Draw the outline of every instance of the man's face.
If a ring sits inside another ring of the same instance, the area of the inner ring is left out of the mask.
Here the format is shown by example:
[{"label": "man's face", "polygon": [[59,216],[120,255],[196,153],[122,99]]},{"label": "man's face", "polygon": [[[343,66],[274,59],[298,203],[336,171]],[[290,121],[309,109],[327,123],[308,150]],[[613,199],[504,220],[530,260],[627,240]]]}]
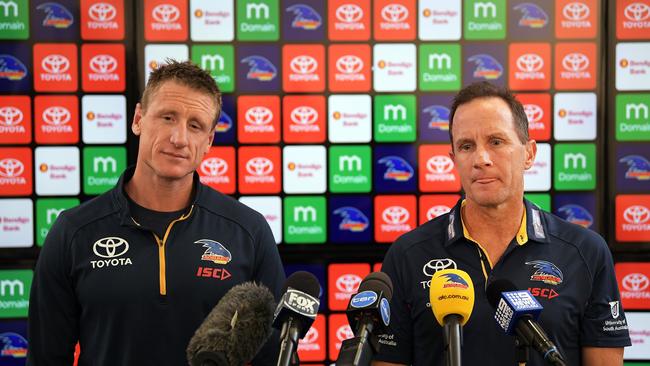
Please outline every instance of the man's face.
[{"label": "man's face", "polygon": [[536,144],[534,139],[522,144],[516,132],[512,114],[506,102],[496,96],[476,99],[457,108],[452,127],[453,143],[451,157],[459,173],[462,185],[467,199],[481,206],[496,206],[508,202],[520,201],[523,197],[523,173],[533,165],[536,152]]},{"label": "man's face", "polygon": [[132,128],[134,134],[140,136],[138,159],[138,164],[144,164],[145,170],[160,178],[173,180],[180,179],[192,174],[201,162],[211,146],[214,134],[213,121],[216,114],[216,104],[209,95],[173,81],[166,81],[150,96],[145,111],[138,103],[135,113]]}]

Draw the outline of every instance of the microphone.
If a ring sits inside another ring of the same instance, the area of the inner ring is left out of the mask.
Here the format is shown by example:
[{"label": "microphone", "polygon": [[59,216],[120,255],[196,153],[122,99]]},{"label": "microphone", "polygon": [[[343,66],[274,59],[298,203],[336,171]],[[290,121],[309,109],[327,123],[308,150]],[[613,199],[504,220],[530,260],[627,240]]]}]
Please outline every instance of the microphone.
[{"label": "microphone", "polygon": [[320,285],[318,281],[314,275],[305,271],[297,271],[287,278],[284,288],[284,293],[275,311],[273,323],[273,327],[281,330],[280,341],[280,353],[277,365],[280,366],[299,365],[298,357],[296,352],[299,339],[303,338],[316,318],[319,307]]},{"label": "microphone", "polygon": [[518,290],[513,283],[506,279],[498,279],[489,284],[486,289],[488,300],[492,306],[496,310],[495,319],[501,328],[509,335],[516,335],[521,342],[525,345],[530,345],[543,356],[543,357],[549,364],[562,366],[566,365],[562,356],[542,328],[536,321],[543,308],[528,290]]},{"label": "microphone", "polygon": [[390,309],[389,302],[392,297],[393,285],[388,275],[382,272],[372,272],[361,283],[357,293],[351,298],[346,312],[349,323],[356,337],[343,341],[336,363],[337,366],[349,366],[370,365],[371,359],[379,350],[377,334],[384,333],[390,321]]},{"label": "microphone", "polygon": [[444,327],[445,339],[445,348],[447,355],[447,365],[457,366],[461,365],[462,326],[466,324],[470,317],[473,310],[475,295],[472,281],[468,274],[464,271],[456,269],[446,269],[438,271],[432,276],[430,288],[430,301],[432,310],[436,319],[440,325]]},{"label": "microphone", "polygon": [[190,340],[186,351],[188,363],[194,366],[242,366],[251,361],[272,333],[271,325],[275,303],[275,299],[269,289],[251,282],[247,282],[232,287],[220,300],[208,315]]}]

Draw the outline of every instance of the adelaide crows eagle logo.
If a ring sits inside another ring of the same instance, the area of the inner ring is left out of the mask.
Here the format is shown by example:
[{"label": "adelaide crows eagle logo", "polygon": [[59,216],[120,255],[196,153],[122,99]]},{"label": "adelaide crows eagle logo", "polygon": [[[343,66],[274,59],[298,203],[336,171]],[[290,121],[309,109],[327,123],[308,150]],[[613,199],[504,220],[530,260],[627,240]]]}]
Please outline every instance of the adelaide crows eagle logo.
[{"label": "adelaide crows eagle logo", "polygon": [[201,239],[194,242],[194,243],[201,244],[207,249],[202,256],[201,260],[211,261],[217,264],[226,264],[230,262],[232,258],[230,251],[227,249],[220,243],[216,241],[208,239]]},{"label": "adelaide crows eagle logo", "polygon": [[441,276],[445,277],[447,280],[445,284],[444,283],[443,288],[454,287],[461,288],[465,289],[468,288],[468,284],[460,275],[453,273],[448,273]]},{"label": "adelaide crows eagle logo", "polygon": [[645,157],[637,155],[629,155],[624,157],[619,160],[620,163],[624,163],[628,165],[628,169],[625,174],[625,179],[633,179],[641,181],[650,180],[650,163]]},{"label": "adelaide crows eagle logo", "polygon": [[527,262],[524,264],[533,266],[536,270],[531,277],[531,281],[539,281],[547,284],[554,285],[558,285],[562,283],[563,279],[563,275],[560,269],[552,263],[546,261],[538,260]]}]

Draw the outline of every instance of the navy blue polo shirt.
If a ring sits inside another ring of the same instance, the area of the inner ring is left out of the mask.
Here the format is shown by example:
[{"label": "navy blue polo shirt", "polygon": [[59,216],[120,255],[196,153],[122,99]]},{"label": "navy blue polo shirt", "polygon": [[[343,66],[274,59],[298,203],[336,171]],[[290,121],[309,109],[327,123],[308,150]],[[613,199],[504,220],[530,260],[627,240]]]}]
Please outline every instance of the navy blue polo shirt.
[{"label": "navy blue polo shirt", "polygon": [[[438,269],[455,268],[467,272],[473,281],[475,292],[475,305],[469,321],[463,328],[462,362],[467,365],[516,365],[514,337],[506,335],[493,319],[495,311],[488,302],[485,291],[486,284],[496,279],[507,278],[518,288],[530,290],[544,308],[538,321],[564,356],[568,365],[581,365],[581,347],[621,347],[630,345],[626,320],[620,301],[611,254],[605,242],[597,233],[563,220],[524,200],[525,211],[519,231],[497,263],[491,263],[478,243],[469,236],[461,221],[461,201],[448,213],[428,222],[399,238],[387,252],[382,269],[393,280],[394,292],[391,304],[391,325],[389,334],[380,340],[381,348],[375,359],[389,362],[418,365],[444,365],[444,340],[443,329],[436,321],[429,303],[429,280]],[[545,365],[544,359],[531,349],[528,365]]]}]

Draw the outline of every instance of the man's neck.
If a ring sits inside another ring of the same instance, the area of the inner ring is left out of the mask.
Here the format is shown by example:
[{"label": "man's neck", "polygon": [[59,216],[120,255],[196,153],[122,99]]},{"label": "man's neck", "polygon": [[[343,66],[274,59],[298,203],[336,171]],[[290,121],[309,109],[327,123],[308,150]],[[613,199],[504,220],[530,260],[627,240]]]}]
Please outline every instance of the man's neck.
[{"label": "man's neck", "polygon": [[516,234],[519,230],[525,206],[522,199],[513,202],[509,202],[496,206],[481,206],[468,199],[464,208],[462,217],[467,228],[471,236],[476,238],[487,237],[499,237],[499,242],[507,244]]},{"label": "man's neck", "polygon": [[191,174],[179,180],[175,180],[160,178],[153,174],[145,174],[138,164],[131,179],[125,185],[125,190],[128,195],[134,202],[143,207],[154,211],[165,212],[179,211],[189,206],[191,201],[193,185],[193,175]]}]

